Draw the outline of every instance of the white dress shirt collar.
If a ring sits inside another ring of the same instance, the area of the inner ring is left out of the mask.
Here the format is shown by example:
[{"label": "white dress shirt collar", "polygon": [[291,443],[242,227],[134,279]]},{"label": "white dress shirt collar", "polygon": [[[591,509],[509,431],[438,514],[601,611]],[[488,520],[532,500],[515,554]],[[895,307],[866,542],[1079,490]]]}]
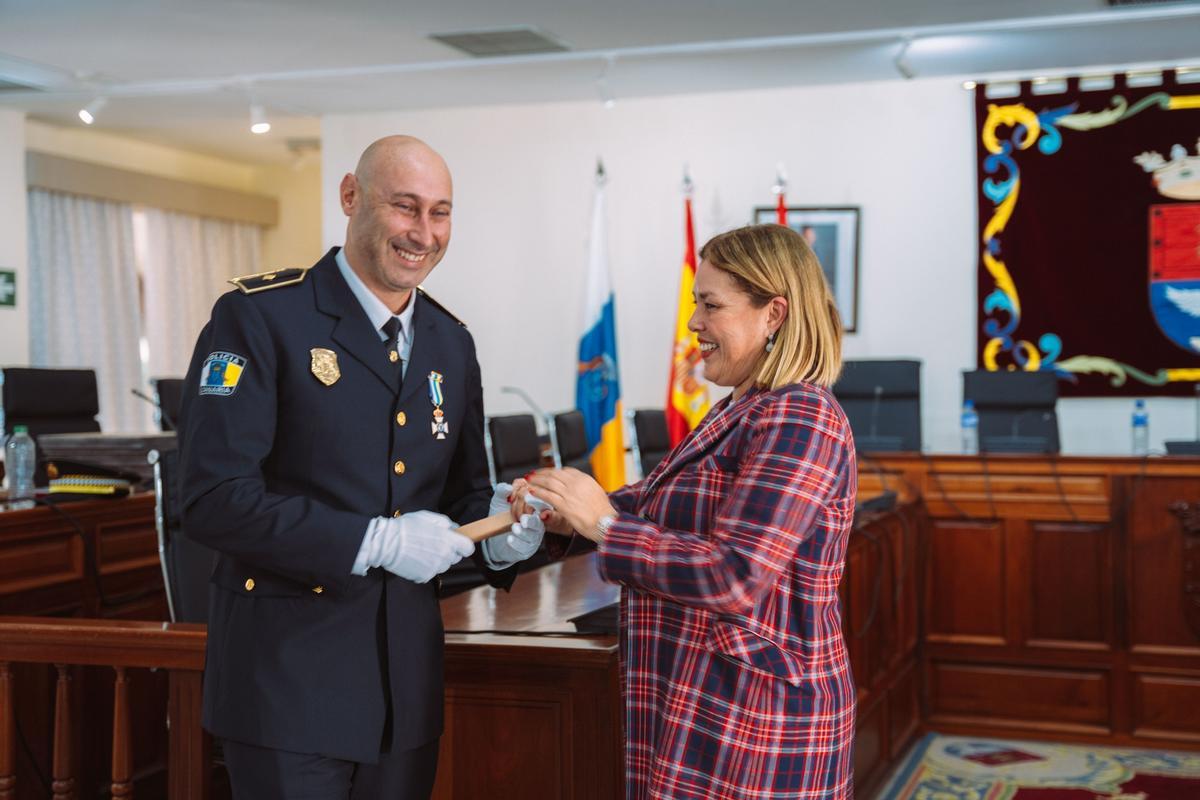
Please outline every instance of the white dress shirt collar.
[{"label": "white dress shirt collar", "polygon": [[[391,311],[366,285],[353,270],[345,256],[345,249],[340,247],[334,257],[343,278],[359,302],[382,341],[386,338],[382,328],[392,316],[398,316],[401,324],[401,350],[407,350],[404,346],[411,343],[413,313],[417,295],[415,289],[410,295],[410,300],[398,315],[393,315]],[[407,359],[407,353],[400,354]]]}]

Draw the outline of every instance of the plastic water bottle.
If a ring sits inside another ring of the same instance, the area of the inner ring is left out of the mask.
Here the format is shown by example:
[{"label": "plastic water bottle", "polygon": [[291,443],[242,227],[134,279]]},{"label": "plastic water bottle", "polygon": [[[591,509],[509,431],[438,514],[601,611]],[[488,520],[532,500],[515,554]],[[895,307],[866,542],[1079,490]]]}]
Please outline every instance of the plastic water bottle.
[{"label": "plastic water bottle", "polygon": [[5,465],[9,488],[9,499],[15,501],[32,500],[34,496],[34,475],[36,460],[36,445],[28,433],[26,426],[16,425],[5,446]]},{"label": "plastic water bottle", "polygon": [[1136,399],[1132,417],[1132,453],[1136,456],[1146,456],[1149,452],[1149,420],[1144,399]]},{"label": "plastic water bottle", "polygon": [[979,450],[979,435],[978,431],[979,419],[973,401],[968,399],[964,401],[961,417],[961,429],[962,453],[966,455],[977,455]]}]

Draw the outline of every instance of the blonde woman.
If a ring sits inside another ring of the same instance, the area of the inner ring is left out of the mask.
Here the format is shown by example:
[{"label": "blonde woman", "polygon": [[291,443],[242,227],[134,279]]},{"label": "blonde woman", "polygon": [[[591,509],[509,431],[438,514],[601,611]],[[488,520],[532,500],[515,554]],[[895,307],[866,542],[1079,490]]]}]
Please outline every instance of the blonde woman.
[{"label": "blonde woman", "polygon": [[604,578],[621,585],[621,665],[626,714],[626,795],[628,799],[781,798],[833,800],[852,797],[851,756],[854,728],[854,688],[843,640],[838,594],[856,493],[856,464],[849,424],[827,388],[839,374],[842,324],[819,264],[803,237],[782,226],[760,224],[718,235],[703,247],[695,284],[696,308],[689,325],[699,338],[707,380],[733,389],[647,479],[608,495],[585,474],[572,470],[541,470],[519,489],[554,505],[546,520],[549,531],[584,536],[598,543],[598,566]]}]

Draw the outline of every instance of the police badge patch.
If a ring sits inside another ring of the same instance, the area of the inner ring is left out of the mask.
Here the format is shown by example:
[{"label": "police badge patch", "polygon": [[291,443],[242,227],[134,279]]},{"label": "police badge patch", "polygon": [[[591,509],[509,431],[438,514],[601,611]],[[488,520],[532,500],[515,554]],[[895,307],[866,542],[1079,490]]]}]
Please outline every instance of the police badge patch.
[{"label": "police badge patch", "polygon": [[209,395],[226,396],[232,395],[236,390],[241,376],[247,364],[247,358],[228,352],[218,351],[210,354],[206,359],[201,370],[199,392],[201,396]]}]

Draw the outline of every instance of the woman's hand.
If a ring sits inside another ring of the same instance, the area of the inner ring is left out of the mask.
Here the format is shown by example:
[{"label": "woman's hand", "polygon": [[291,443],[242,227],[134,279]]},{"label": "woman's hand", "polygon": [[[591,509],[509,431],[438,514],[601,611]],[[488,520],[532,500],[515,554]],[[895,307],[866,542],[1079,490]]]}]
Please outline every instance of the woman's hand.
[{"label": "woman's hand", "polygon": [[[518,519],[524,514],[537,513],[537,510],[526,502],[526,497],[530,494],[531,488],[527,480],[521,478],[513,481],[513,491],[511,505],[514,516]],[[569,537],[573,535],[572,526],[556,511],[540,511],[540,517],[547,532],[554,533],[561,536]],[[541,499],[539,494],[534,494],[535,498]]]},{"label": "woman's hand", "polygon": [[[554,506],[556,513],[576,532],[598,543],[602,538],[597,529],[598,522],[605,516],[614,516],[618,513],[609,502],[607,493],[593,478],[573,468],[539,470],[530,475],[529,482],[535,497],[542,499]],[[550,524],[547,520],[546,525],[550,530]]]}]

